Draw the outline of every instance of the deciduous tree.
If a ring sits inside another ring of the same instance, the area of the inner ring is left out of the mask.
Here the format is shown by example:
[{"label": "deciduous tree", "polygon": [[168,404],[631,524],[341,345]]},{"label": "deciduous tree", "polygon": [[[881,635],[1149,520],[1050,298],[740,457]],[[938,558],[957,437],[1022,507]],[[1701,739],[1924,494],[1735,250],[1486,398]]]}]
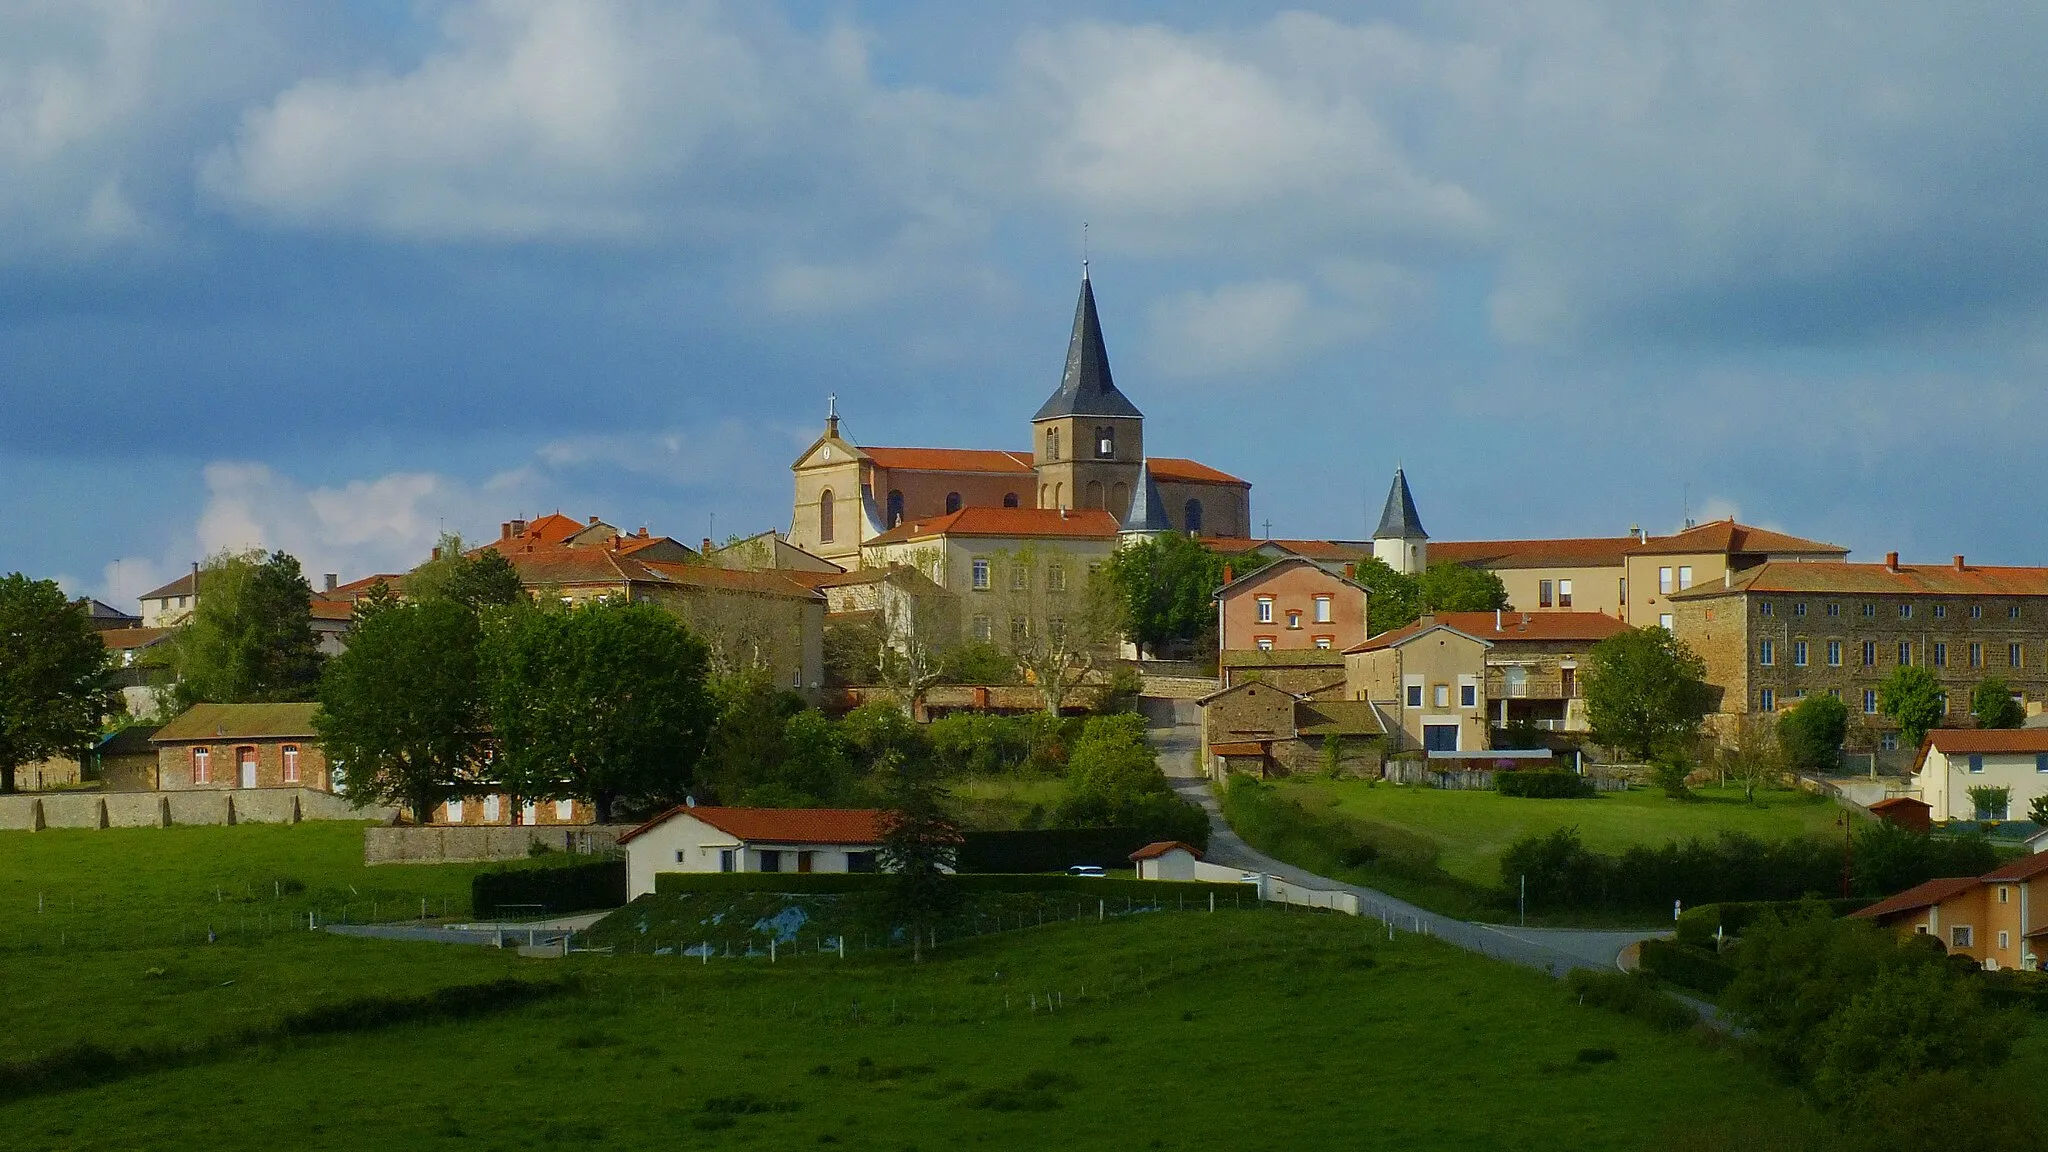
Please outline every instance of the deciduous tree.
[{"label": "deciduous tree", "polygon": [[90,744],[108,714],[119,708],[108,650],[90,630],[83,614],[53,581],[29,579],[18,571],[0,579],[0,793],[14,792],[16,768],[59,754],[80,752]]},{"label": "deciduous tree", "polygon": [[1490,571],[1450,562],[1439,562],[1428,567],[1416,580],[1416,597],[1423,612],[1491,611],[1508,607],[1508,597],[1500,576]]},{"label": "deciduous tree", "polygon": [[1971,699],[1971,710],[1979,728],[1994,729],[2010,729],[2022,727],[2026,717],[2025,708],[2012,696],[2010,687],[2004,679],[1997,677],[1986,677],[1973,688]]},{"label": "deciduous tree", "polygon": [[1725,779],[1733,780],[1743,790],[1745,799],[1753,802],[1758,788],[1778,784],[1788,771],[1788,760],[1776,730],[1767,715],[1750,715],[1742,718],[1733,743],[1719,747],[1715,753],[1717,766]]},{"label": "deciduous tree", "polygon": [[1832,771],[1839,766],[1839,753],[1847,732],[1848,712],[1846,705],[1838,698],[1830,695],[1808,696],[1783,715],[1777,726],[1778,739],[1792,769],[1808,771]]},{"label": "deciduous tree", "polygon": [[457,534],[443,534],[434,558],[412,570],[405,579],[406,598],[415,601],[441,599],[460,604],[474,613],[488,607],[512,605],[524,596],[519,575],[508,559],[496,550],[483,551],[474,556],[465,555],[463,539]]},{"label": "deciduous tree", "polygon": [[345,793],[359,806],[374,802],[402,804],[420,824],[428,822],[436,805],[478,779],[484,730],[478,678],[479,625],[476,616],[455,600],[433,599],[380,608],[357,620],[348,649],[328,662],[322,677],[315,726],[327,757],[345,771]]},{"label": "deciduous tree", "polygon": [[202,702],[233,703],[309,700],[316,693],[322,659],[311,623],[311,589],[297,560],[284,552],[219,553],[201,569],[192,617],[165,647],[175,679],[170,691],[178,709]]},{"label": "deciduous tree", "polygon": [[1946,713],[1945,693],[1936,677],[1926,667],[1902,664],[1896,667],[1881,683],[1878,690],[1879,711],[1899,724],[1901,735],[1908,746],[1917,747],[1929,731],[1939,726]]},{"label": "deciduous tree", "polygon": [[1193,640],[1215,622],[1214,592],[1221,583],[1222,560],[1187,535],[1167,534],[1139,541],[1118,551],[1104,567],[1120,609],[1123,635],[1144,652],[1169,642]]},{"label": "deciduous tree", "polygon": [[1588,715],[1598,740],[1647,761],[1666,749],[1690,747],[1708,707],[1708,689],[1704,681],[1704,663],[1687,646],[1659,626],[1627,629],[1595,644],[1589,652],[1589,666],[1583,679]]},{"label": "deciduous tree", "polygon": [[1118,607],[1114,585],[1103,571],[1089,571],[1074,555],[1058,549],[1025,548],[1015,553],[998,553],[994,560],[997,573],[989,600],[996,643],[1032,678],[1048,713],[1058,713],[1068,692],[1113,658],[1118,629]]}]

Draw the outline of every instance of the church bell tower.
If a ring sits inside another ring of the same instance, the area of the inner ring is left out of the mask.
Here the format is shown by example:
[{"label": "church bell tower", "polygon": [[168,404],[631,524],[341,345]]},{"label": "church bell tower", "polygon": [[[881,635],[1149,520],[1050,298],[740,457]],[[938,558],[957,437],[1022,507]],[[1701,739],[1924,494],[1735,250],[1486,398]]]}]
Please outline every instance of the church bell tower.
[{"label": "church bell tower", "polygon": [[1062,382],[1033,417],[1033,458],[1038,484],[1037,507],[1044,508],[1106,509],[1120,521],[1127,517],[1140,482],[1144,455],[1142,414],[1113,382],[1090,279],[1085,264]]}]

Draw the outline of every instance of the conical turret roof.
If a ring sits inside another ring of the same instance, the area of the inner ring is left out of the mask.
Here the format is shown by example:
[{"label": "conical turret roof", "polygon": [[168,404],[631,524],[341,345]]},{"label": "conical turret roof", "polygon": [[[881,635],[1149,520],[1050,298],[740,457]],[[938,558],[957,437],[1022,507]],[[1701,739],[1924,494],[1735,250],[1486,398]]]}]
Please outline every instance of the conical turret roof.
[{"label": "conical turret roof", "polygon": [[1168,520],[1163,496],[1147,465],[1142,463],[1138,481],[1134,488],[1131,505],[1120,524],[1124,532],[1168,532],[1174,530]]},{"label": "conical turret roof", "polygon": [[1090,280],[1084,272],[1064,372],[1060,386],[1041,407],[1033,418],[1033,422],[1074,416],[1096,416],[1142,418],[1142,412],[1116,388],[1112,377]]},{"label": "conical turret roof", "polygon": [[1373,539],[1427,539],[1428,535],[1421,525],[1416,507],[1403,470],[1397,467],[1379,524],[1373,535]]}]

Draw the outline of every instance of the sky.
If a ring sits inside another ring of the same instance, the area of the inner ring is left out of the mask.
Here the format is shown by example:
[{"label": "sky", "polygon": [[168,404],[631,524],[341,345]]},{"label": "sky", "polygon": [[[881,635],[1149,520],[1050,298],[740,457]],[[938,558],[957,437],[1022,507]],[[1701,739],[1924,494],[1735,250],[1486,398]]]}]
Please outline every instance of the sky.
[{"label": "sky", "polygon": [[1407,469],[1426,528],[1439,539],[1661,532],[1720,515],[1910,560],[2048,564],[2039,479],[2048,339],[2048,7],[2023,5],[1509,3],[1016,5],[469,0],[292,5],[233,0],[107,0],[0,7],[0,523],[0,572],[19,570],[122,605],[219,548],[280,547],[343,579],[417,564],[442,531],[491,536],[501,521],[557,510],[689,540],[789,526],[792,461],[820,432],[828,395],[863,444],[1027,448],[1029,416],[1058,383],[1085,242],[1116,380],[1147,416],[1150,451],[1194,458],[1253,481],[1253,518],[1282,538],[1368,535],[1397,463]]}]

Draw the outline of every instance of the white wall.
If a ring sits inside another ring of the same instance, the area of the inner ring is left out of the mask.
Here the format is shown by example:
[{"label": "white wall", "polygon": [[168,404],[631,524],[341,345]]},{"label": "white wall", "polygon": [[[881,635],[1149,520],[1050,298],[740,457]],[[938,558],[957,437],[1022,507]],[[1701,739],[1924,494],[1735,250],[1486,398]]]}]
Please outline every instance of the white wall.
[{"label": "white wall", "polygon": [[655,891],[655,875],[666,872],[721,872],[723,851],[735,851],[735,871],[761,872],[762,852],[780,852],[782,872],[799,872],[798,852],[812,853],[812,872],[847,873],[850,854],[877,851],[878,845],[781,844],[764,841],[744,842],[686,813],[679,813],[626,843],[629,899]]},{"label": "white wall", "polygon": [[2007,787],[2012,789],[2006,817],[2013,820],[2025,819],[2031,800],[2048,792],[2048,773],[2037,771],[2035,753],[1982,753],[1982,772],[1969,772],[1969,754],[1948,754],[1931,747],[1920,772],[1914,779],[1921,799],[1932,807],[1932,820],[1974,820],[1975,810],[1968,793],[1971,787]]}]

